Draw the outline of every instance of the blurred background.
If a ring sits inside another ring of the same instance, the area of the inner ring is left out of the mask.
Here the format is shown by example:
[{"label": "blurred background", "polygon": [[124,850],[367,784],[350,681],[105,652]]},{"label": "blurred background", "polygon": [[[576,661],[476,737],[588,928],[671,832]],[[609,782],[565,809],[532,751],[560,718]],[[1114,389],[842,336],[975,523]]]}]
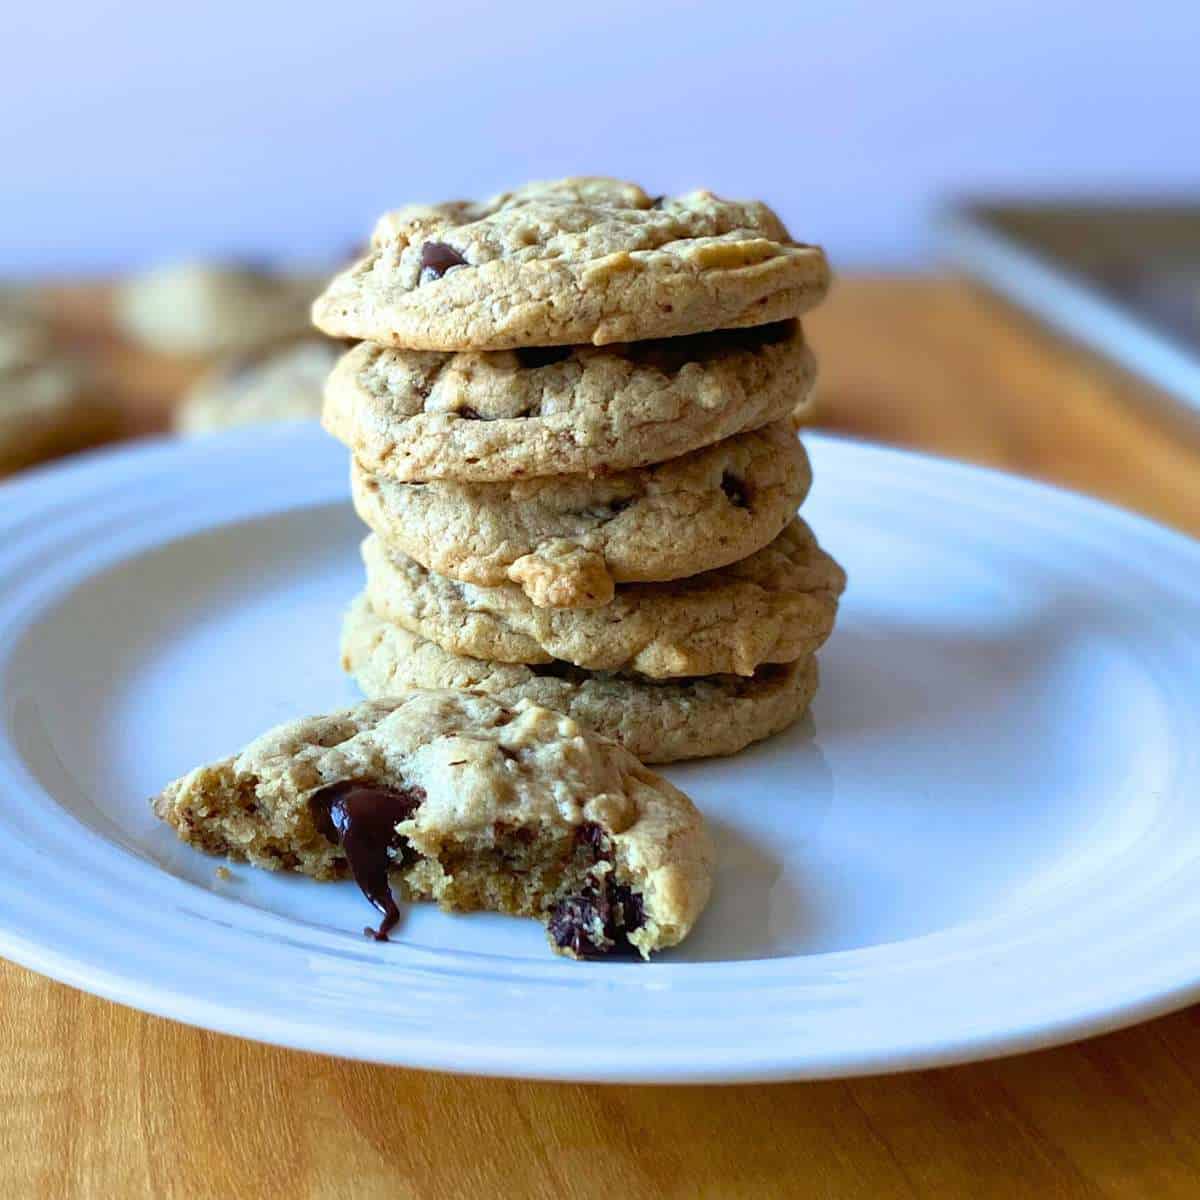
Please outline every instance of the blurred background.
[{"label": "blurred background", "polygon": [[112,271],[180,254],[267,254],[325,262],[361,237],[375,214],[402,201],[483,195],[528,179],[584,172],[628,176],[661,193],[702,185],[724,194],[761,196],[777,207],[797,237],[823,242],[839,267],[927,265],[931,259],[930,215],[959,193],[1174,195],[1200,188],[1200,145],[1196,132],[1200,7],[1194,0],[1150,0],[1133,6],[1070,0],[855,2],[762,0],[758,3],[611,0],[595,5],[543,1],[329,4],[64,0],[55,5],[7,5],[0,93],[5,174],[0,267],[10,273]]},{"label": "blurred background", "polygon": [[[831,299],[806,324],[822,358],[820,423],[837,430],[1034,473],[1113,497],[1185,527],[1200,528],[1194,458],[1180,454],[1200,412],[1200,7],[1196,0],[1147,0],[1133,7],[1079,0],[848,2],[609,0],[602,4],[444,0],[439,4],[152,3],[63,0],[57,5],[7,5],[2,18],[0,235],[0,474],[100,439],[172,429],[186,433],[317,413],[333,347],[313,341],[307,304],[387,208],[412,201],[485,196],[531,179],[600,172],[635,179],[655,194],[705,186],[723,195],[766,199],[799,237],[825,246],[840,279]],[[1148,448],[1142,463],[1129,450],[1133,412]],[[1169,413],[1170,427],[1144,425],[1151,407]]]}]

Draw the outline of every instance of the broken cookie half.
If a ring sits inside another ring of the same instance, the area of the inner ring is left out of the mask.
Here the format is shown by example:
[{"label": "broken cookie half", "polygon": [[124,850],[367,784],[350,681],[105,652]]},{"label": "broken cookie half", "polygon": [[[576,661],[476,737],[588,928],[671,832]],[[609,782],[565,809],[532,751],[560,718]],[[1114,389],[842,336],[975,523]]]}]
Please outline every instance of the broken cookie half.
[{"label": "broken cookie half", "polygon": [[510,708],[479,694],[415,689],[397,698],[368,701],[343,712],[293,721],[264,734],[238,755],[195,770],[169,785],[153,802],[154,811],[194,847],[272,869],[292,869],[323,880],[351,875],[384,919],[372,935],[383,940],[400,917],[392,889],[403,899],[434,899],[447,911],[489,910],[541,919],[556,950],[577,958],[635,951],[643,957],[683,940],[708,900],[713,866],[712,846],[701,815],[687,797],[609,739],[595,736],[561,713],[523,703]]}]

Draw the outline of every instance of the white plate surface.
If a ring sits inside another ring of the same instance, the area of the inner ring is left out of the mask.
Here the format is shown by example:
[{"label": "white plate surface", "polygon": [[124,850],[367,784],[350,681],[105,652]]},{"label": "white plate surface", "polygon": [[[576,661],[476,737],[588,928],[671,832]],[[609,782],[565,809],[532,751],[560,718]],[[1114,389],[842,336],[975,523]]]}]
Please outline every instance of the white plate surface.
[{"label": "white plate surface", "polygon": [[336,662],[339,616],[362,579],[343,451],[313,427],[292,427],[100,454],[0,487],[0,953],[78,987],[185,1022],[310,1050],[444,1070],[592,1080],[683,1081],[833,1076],[962,1060],[1064,1041],[1182,1005],[1200,994],[1200,547],[1148,523],[1074,496],[968,467],[812,436],[817,487],[804,513],[852,578],[838,629],[822,656],[823,682],[810,723],[737,757],[667,770],[709,815],[721,849],[714,900],[687,944],[653,963],[574,963],[552,957],[536,922],[411,908],[391,945],[361,939],[366,907],[354,888],[235,868],[229,881],[152,818],[145,800],[169,779],[292,716],[344,706],[358,698]]}]

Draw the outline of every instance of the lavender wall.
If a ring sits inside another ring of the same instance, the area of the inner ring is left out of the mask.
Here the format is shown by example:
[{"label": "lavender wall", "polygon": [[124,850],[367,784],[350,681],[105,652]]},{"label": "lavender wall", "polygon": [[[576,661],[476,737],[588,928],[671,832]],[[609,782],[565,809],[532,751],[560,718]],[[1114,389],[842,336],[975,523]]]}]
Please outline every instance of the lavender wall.
[{"label": "lavender wall", "polygon": [[1132,8],[1097,0],[1024,0],[984,5],[962,0],[911,0],[907,3],[681,3],[676,0],[608,0],[594,8],[577,2],[315,5],[244,2],[179,5],[150,0],[113,4],[64,0],[56,5],[27,5],[0,19],[0,126],[0,270],[110,268],[186,252],[257,251],[322,258],[356,238],[378,210],[402,200],[489,192],[528,178],[587,171],[627,174],[660,191],[700,184],[772,200],[801,236],[824,241],[841,263],[918,264],[928,255],[928,217],[942,198],[964,190],[1200,191],[1200,5],[1193,0],[1148,0]]}]

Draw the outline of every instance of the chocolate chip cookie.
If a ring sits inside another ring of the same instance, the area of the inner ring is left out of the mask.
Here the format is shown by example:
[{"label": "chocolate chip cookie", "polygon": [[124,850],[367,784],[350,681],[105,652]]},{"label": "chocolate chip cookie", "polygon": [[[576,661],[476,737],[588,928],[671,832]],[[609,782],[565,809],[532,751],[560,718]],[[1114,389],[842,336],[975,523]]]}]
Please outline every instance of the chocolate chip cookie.
[{"label": "chocolate chip cookie", "polygon": [[461,482],[499,481],[534,476],[611,472],[660,462],[789,416],[806,417],[817,369],[798,322],[789,321],[747,329],[607,347],[546,347],[513,351],[445,353],[389,349],[363,342],[343,357],[327,384],[324,423],[371,472],[405,482],[449,478]]},{"label": "chocolate chip cookie", "polygon": [[364,595],[353,603],[344,623],[341,662],[367,696],[394,696],[415,687],[451,688],[486,694],[508,705],[525,700],[564,712],[595,732],[618,741],[644,762],[659,763],[732,754],[793,724],[807,708],[817,687],[817,663],[811,656],[792,663],[763,665],[750,676],[723,675],[661,680],[630,674],[591,672],[560,662],[531,666],[487,661],[456,655],[394,623],[378,618]]},{"label": "chocolate chip cookie", "polygon": [[190,390],[175,415],[175,427],[178,432],[189,434],[210,432],[225,428],[281,421],[315,419],[320,416],[325,381],[337,358],[337,350],[326,341],[306,340],[265,354],[240,356],[223,364],[199,380]]},{"label": "chocolate chip cookie", "polygon": [[425,483],[403,483],[370,474],[356,461],[352,468],[352,489],[358,514],[388,545],[441,575],[487,587],[516,581],[535,605],[568,608],[595,607],[611,602],[615,583],[673,580],[713,569],[750,555],[775,538],[793,517],[812,481],[807,457],[789,422],[780,422],[654,466],[595,477],[586,475],[548,476],[515,482],[463,483],[441,480]]},{"label": "chocolate chip cookie", "polygon": [[588,343],[603,345],[763,324],[798,316],[821,301],[829,285],[829,269],[821,249],[794,241],[777,216],[762,203],[726,201],[704,190],[675,197],[651,197],[634,184],[603,178],[577,178],[529,185],[482,202],[458,202],[401,208],[378,221],[368,254],[335,278],[313,307],[313,320],[325,333],[411,349],[490,350]]},{"label": "chocolate chip cookie", "polygon": [[193,846],[271,869],[293,869],[325,880],[351,874],[384,919],[373,935],[384,939],[400,918],[392,887],[405,899],[434,899],[447,911],[488,909],[542,920],[554,950],[576,958],[634,951],[645,957],[685,938],[709,898],[713,850],[702,818],[688,798],[612,741],[590,734],[569,717],[531,704],[505,706],[484,695],[421,689],[333,714],[296,720],[268,732],[235,756],[195,770],[168,786],[153,802],[154,811]]},{"label": "chocolate chip cookie", "polygon": [[117,322],[127,337],[146,348],[168,354],[205,356],[249,351],[310,333],[309,308],[321,285],[316,279],[271,271],[257,266],[193,262],[158,267],[128,281],[117,294]]},{"label": "chocolate chip cookie", "polygon": [[796,518],[773,542],[748,558],[720,569],[668,583],[634,584],[618,586],[612,603],[600,608],[568,610],[538,607],[514,584],[483,588],[433,574],[399,551],[390,551],[375,534],[363,543],[368,596],[375,612],[458,655],[507,663],[548,664],[557,660],[597,671],[631,671],[653,678],[722,674],[751,675],[763,663],[790,662],[814,653],[831,631],[845,577],[840,567],[821,550],[807,525]]}]

